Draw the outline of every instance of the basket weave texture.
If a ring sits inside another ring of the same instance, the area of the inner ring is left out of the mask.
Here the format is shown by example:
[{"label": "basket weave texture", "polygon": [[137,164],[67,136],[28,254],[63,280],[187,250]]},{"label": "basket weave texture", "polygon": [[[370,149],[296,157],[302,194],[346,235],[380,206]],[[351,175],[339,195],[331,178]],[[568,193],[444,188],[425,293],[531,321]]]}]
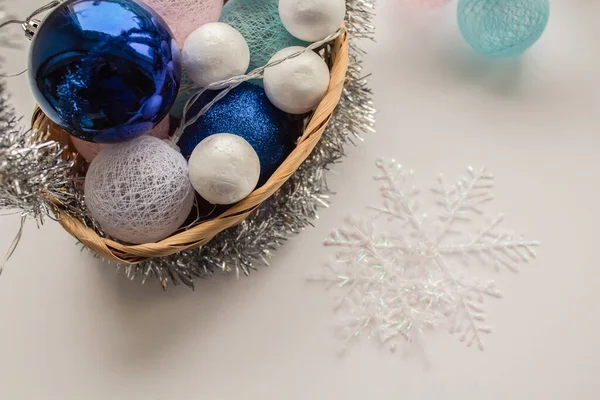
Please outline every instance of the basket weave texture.
[{"label": "basket weave texture", "polygon": [[[185,231],[177,233],[159,242],[136,245],[124,244],[101,236],[82,222],[62,210],[58,204],[52,209],[64,229],[86,246],[108,260],[120,263],[135,264],[151,258],[167,256],[182,251],[199,247],[207,243],[219,233],[240,223],[245,219],[280,188],[309,156],[320,139],[341,97],[348,65],[348,36],[345,30],[335,41],[330,55],[331,75],[330,85],[326,94],[311,117],[295,149],[264,185],[214,219],[202,222]],[[51,138],[59,142],[65,149],[66,156],[75,157],[74,148],[70,142],[70,137],[66,132],[49,120],[40,109],[36,108],[32,120],[32,128],[40,130],[48,130]],[[80,159],[78,158],[74,168],[81,170]]]}]

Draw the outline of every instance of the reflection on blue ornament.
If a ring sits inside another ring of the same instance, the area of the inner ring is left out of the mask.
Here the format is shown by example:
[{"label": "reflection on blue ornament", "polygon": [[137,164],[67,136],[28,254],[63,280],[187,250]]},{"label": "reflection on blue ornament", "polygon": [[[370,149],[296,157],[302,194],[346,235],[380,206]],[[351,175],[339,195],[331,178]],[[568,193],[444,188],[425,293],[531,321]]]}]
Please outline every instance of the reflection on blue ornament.
[{"label": "reflection on blue ornament", "polygon": [[177,95],[181,72],[179,50],[170,30],[161,17],[149,8],[135,0],[69,0],[60,5],[45,19],[35,35],[30,49],[29,68],[30,83],[37,102],[48,117],[71,134],[85,140],[104,143],[120,142],[136,137],[147,132],[167,115]]},{"label": "reflection on blue ornament", "polygon": [[[302,120],[294,119],[272,105],[261,87],[248,83],[243,83],[214,105],[193,125],[186,129],[181,138],[177,144],[185,158],[189,158],[197,144],[210,135],[220,133],[231,133],[243,137],[254,148],[258,155],[261,163],[261,176],[259,185],[264,183],[275,171],[293,150],[302,128]],[[191,109],[188,116],[190,118],[197,114],[200,109],[214,98],[218,92],[206,92],[200,100]]]},{"label": "reflection on blue ornament", "polygon": [[459,0],[458,7],[458,25],[465,40],[478,52],[488,56],[497,57],[508,57],[522,54],[540,38],[544,31],[548,22],[550,9],[549,0]]}]

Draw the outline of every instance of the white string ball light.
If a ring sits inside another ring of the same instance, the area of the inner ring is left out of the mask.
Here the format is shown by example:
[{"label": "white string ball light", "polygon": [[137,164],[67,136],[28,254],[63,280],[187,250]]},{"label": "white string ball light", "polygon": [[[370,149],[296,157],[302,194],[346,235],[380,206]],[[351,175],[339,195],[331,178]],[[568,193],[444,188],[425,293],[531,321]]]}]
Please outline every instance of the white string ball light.
[{"label": "white string ball light", "polygon": [[279,0],[279,12],[281,20],[284,26],[290,34],[299,39],[310,42],[315,42],[321,40],[334,33],[344,21],[346,10],[346,0]]},{"label": "white string ball light", "polygon": [[235,203],[247,197],[254,189],[259,181],[260,173],[260,160],[255,150],[246,140],[239,136],[227,133],[220,133],[209,136],[196,146],[189,160],[189,170],[190,180],[194,188],[204,199],[213,204],[225,205]]},{"label": "white string ball light", "polygon": [[104,232],[114,238],[132,244],[152,243],[166,238],[178,229],[190,214],[194,203],[194,192],[189,180],[187,163],[182,155],[163,140],[149,136],[142,136],[131,141],[110,146],[102,150],[91,164],[86,176],[85,185],[85,202],[91,215],[98,223]]},{"label": "white string ball light", "polygon": [[[307,51],[299,56],[287,60],[279,64],[266,69],[263,80],[265,91],[271,103],[281,110],[291,114],[302,114],[310,111],[316,107],[323,98],[328,88],[330,80],[330,71],[324,60],[313,51]],[[304,49],[300,46],[292,46],[277,52],[269,63],[285,58]]]},{"label": "white string ball light", "polygon": [[237,30],[227,24],[219,22],[212,22],[204,25],[192,32],[185,41],[182,52],[182,63],[184,68],[191,80],[201,87],[205,87],[212,83],[228,79],[232,77],[245,74],[248,68],[250,60],[250,51],[245,39]]}]

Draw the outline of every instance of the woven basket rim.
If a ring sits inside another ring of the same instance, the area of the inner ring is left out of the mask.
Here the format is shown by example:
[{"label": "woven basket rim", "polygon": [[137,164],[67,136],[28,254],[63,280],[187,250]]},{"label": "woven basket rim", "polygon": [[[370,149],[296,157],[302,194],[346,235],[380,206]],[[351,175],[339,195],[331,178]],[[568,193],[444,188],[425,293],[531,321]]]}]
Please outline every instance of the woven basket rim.
[{"label": "woven basket rim", "polygon": [[[308,157],[320,139],[341,97],[349,61],[348,34],[344,25],[343,30],[334,43],[331,54],[331,79],[327,92],[310,119],[296,147],[265,184],[254,191],[247,197],[213,219],[201,222],[191,228],[174,234],[156,243],[129,245],[99,235],[81,221],[64,211],[55,199],[48,200],[56,205],[52,209],[63,228],[83,244],[107,260],[127,264],[136,264],[151,258],[168,256],[182,251],[200,247],[207,243],[219,233],[240,223],[244,220],[279,189]],[[68,135],[46,117],[37,107],[32,117],[32,127],[38,129],[48,129],[50,136],[61,143],[68,155],[74,154],[70,150]]]}]

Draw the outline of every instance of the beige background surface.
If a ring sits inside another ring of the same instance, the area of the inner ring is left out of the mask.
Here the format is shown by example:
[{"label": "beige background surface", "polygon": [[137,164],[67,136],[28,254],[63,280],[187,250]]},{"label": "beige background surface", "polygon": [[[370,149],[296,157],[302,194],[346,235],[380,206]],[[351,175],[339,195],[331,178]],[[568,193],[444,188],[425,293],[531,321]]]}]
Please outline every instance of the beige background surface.
[{"label": "beige background surface", "polygon": [[[162,293],[156,285],[130,282],[77,248],[73,239],[51,221],[39,231],[30,221],[21,244],[0,280],[0,399],[104,400],[109,399],[283,399],[290,400],[327,399],[596,399],[600,397],[600,314],[598,231],[600,224],[599,158],[600,62],[600,3],[592,0],[554,0],[549,29],[538,45],[521,60],[487,61],[474,56],[460,39],[454,19],[455,4],[434,12],[408,12],[399,8],[399,0],[381,0],[377,19],[378,43],[369,45],[368,70],[374,73],[372,84],[377,96],[378,133],[353,150],[330,178],[336,192],[331,209],[324,210],[314,229],[308,229],[278,252],[271,266],[247,278],[219,277],[199,283],[195,293],[181,287]],[[441,171],[452,177],[469,165],[486,165],[497,175],[496,200],[489,210],[506,213],[506,226],[542,242],[539,259],[516,275],[505,272],[494,275],[506,299],[488,302],[488,315],[495,332],[486,339],[486,351],[468,349],[444,331],[426,338],[426,355],[393,353],[362,337],[343,358],[336,353],[340,343],[333,334],[332,294],[305,280],[332,255],[322,247],[323,238],[349,214],[362,213],[363,207],[377,199],[372,180],[374,159],[381,155],[392,155],[418,172],[418,182],[426,184]],[[25,76],[8,82],[16,108],[27,116],[33,105]],[[18,228],[18,217],[0,219],[0,249],[7,248]],[[23,17],[43,0],[8,1],[9,8]],[[10,52],[9,73],[25,66],[26,51]]]}]

